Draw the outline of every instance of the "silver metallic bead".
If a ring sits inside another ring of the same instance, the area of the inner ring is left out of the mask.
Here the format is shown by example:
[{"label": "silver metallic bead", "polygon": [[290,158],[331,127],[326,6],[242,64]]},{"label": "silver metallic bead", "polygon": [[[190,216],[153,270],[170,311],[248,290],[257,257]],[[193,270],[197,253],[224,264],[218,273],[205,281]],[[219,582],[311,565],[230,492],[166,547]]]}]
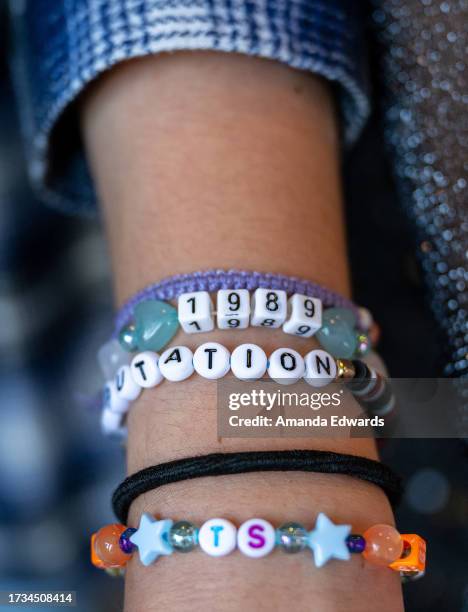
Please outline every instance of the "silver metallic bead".
[{"label": "silver metallic bead", "polygon": [[283,551],[290,554],[293,553],[298,553],[306,548],[307,542],[308,532],[301,524],[293,522],[288,522],[280,526],[277,530],[277,544]]},{"label": "silver metallic bead", "polygon": [[198,530],[195,525],[188,521],[180,521],[173,524],[169,532],[169,542],[174,549],[179,552],[188,552],[192,550],[197,546],[198,540]]},{"label": "silver metallic bead", "polygon": [[129,352],[133,352],[138,350],[138,346],[136,332],[134,324],[128,324],[121,329],[118,339],[120,344],[123,349]]}]

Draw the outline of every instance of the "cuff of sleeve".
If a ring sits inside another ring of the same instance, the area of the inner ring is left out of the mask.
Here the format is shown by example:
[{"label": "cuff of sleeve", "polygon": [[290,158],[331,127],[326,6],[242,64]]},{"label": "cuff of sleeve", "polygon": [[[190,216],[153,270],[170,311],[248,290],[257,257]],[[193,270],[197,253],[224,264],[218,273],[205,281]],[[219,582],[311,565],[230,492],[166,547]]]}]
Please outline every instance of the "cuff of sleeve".
[{"label": "cuff of sleeve", "polygon": [[363,59],[362,25],[353,3],[336,0],[155,0],[37,0],[29,3],[19,3],[25,9],[12,17],[19,51],[15,55],[14,69],[25,135],[30,176],[42,199],[63,210],[86,213],[95,210],[95,197],[82,146],[74,101],[91,80],[120,61],[151,54],[184,50],[209,50],[240,53],[280,61],[294,68],[315,73],[334,83],[341,116],[345,144],[354,143],[370,113]]}]

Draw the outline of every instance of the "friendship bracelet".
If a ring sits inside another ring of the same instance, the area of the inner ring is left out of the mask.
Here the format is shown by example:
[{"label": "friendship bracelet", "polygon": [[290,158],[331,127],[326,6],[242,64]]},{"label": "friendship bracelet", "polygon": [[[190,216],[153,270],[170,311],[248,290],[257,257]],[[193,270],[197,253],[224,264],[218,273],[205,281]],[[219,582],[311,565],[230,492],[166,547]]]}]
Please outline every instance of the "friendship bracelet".
[{"label": "friendship bracelet", "polygon": [[180,481],[209,476],[232,475],[251,472],[296,471],[346,475],[362,480],[380,487],[387,496],[393,507],[398,503],[402,494],[401,480],[389,467],[368,458],[317,450],[289,450],[285,451],[259,451],[232,453],[216,453],[203,456],[184,458],[146,468],[126,478],[116,489],[112,497],[112,506],[115,515],[122,524],[127,521],[129,509],[134,500],[141,495],[157,488]]},{"label": "friendship bracelet", "polygon": [[285,291],[289,294],[297,293],[320,299],[325,306],[343,308],[352,310],[358,320],[360,316],[358,307],[350,300],[317,283],[285,275],[238,270],[208,270],[172,276],[154,284],[148,286],[136,294],[125,303],[117,314],[115,320],[115,334],[117,335],[123,326],[129,323],[134,313],[134,309],[139,303],[150,299],[166,301],[178,298],[181,294],[201,291],[212,292],[224,289],[245,289],[251,291],[261,288],[268,288]]},{"label": "friendship bracelet", "polygon": [[426,557],[426,542],[417,534],[400,534],[393,526],[382,524],[373,525],[362,534],[351,533],[351,525],[333,523],[324,513],[319,512],[313,529],[309,531],[301,524],[289,521],[275,529],[271,523],[261,518],[252,518],[242,523],[238,529],[231,521],[223,518],[213,518],[208,520],[199,528],[190,521],[184,520],[175,522],[169,519],[158,520],[146,513],[141,516],[138,529],[115,524],[101,528],[91,539],[91,561],[96,567],[112,571],[123,570],[134,553],[138,552],[140,562],[146,567],[162,556],[167,556],[174,552],[187,553],[198,547],[208,555],[214,557],[226,556],[238,548],[243,555],[255,559],[261,558],[271,553],[275,547],[289,554],[298,553],[308,548],[312,551],[316,568],[320,568],[333,559],[349,561],[352,554],[360,554],[370,563],[399,572],[402,578],[415,579],[424,576]]},{"label": "friendship bracelet", "polygon": [[345,308],[329,308],[322,312],[322,300],[295,292],[288,300],[287,291],[268,288],[257,288],[251,296],[246,289],[222,289],[217,292],[215,311],[210,294],[206,291],[198,291],[179,295],[177,309],[170,304],[159,300],[147,299],[135,305],[133,321],[119,330],[118,337],[120,347],[129,352],[148,350],[159,351],[171,341],[180,327],[188,334],[213,331],[216,323],[219,329],[246,329],[250,325],[254,327],[282,328],[285,333],[303,338],[309,338],[315,335],[320,344],[336,357],[349,358],[362,356],[368,352],[378,337],[378,330],[368,310],[360,309],[361,330],[359,330],[358,319],[353,311]]},{"label": "friendship bracelet", "polygon": [[263,350],[257,344],[242,344],[231,353],[220,343],[203,343],[194,353],[186,346],[171,347],[160,355],[151,351],[140,352],[134,357],[130,365],[124,365],[119,368],[114,380],[108,381],[104,387],[101,426],[104,434],[125,437],[124,419],[131,402],[138,398],[143,388],[154,388],[165,379],[174,382],[182,381],[190,377],[195,371],[202,377],[213,380],[223,378],[230,370],[239,380],[260,380],[266,373],[279,384],[291,384],[303,379],[311,386],[318,388],[335,381],[343,380],[359,404],[372,416],[383,416],[390,413],[395,406],[395,399],[391,386],[385,377],[371,369],[362,361],[337,359],[325,351],[318,349],[310,351],[304,358],[295,350],[288,348],[278,348],[268,358]]}]

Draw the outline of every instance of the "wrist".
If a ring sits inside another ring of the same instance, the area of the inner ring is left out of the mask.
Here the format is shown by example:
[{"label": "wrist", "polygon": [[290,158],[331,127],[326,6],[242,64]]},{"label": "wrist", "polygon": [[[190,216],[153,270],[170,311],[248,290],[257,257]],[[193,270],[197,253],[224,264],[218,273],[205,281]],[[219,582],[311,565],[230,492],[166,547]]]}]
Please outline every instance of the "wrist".
[{"label": "wrist", "polygon": [[[253,437],[249,438],[220,438],[217,429],[217,382],[194,375],[187,380],[174,383],[167,381],[150,390],[145,390],[132,405],[128,415],[128,472],[133,473],[148,466],[192,455],[220,452],[230,452],[254,450],[284,450],[297,448],[298,444],[305,449],[325,450],[363,456],[373,459],[378,458],[373,438],[330,437],[278,438]],[[293,336],[285,336],[281,329],[250,328],[246,330],[217,330],[207,333],[177,335],[172,344],[181,343],[193,350],[202,343],[208,341],[221,343],[230,351],[243,342],[257,343],[268,355],[278,347],[287,346],[303,354],[319,346],[313,338],[307,340]],[[354,407],[354,400],[350,395],[344,402],[344,409]]]},{"label": "wrist", "polygon": [[[187,555],[174,555],[160,559],[154,566],[144,567],[135,559],[131,560],[127,568],[126,603],[129,609],[190,609],[195,591],[197,604],[200,608],[221,610],[262,609],[262,601],[275,602],[276,609],[288,609],[293,591],[295,609],[306,609],[320,593],[322,610],[336,610],[346,593],[346,609],[351,612],[363,610],[362,594],[355,584],[363,584],[368,595],[379,598],[379,611],[396,612],[402,608],[400,578],[389,569],[370,566],[358,557],[346,563],[332,563],[317,570],[309,553],[290,556],[277,551],[260,560],[248,559],[238,552],[221,559],[214,559],[195,551]],[[252,517],[262,517],[277,526],[291,519],[311,528],[319,512],[323,512],[335,522],[351,524],[354,532],[361,533],[374,523],[393,523],[391,510],[384,494],[374,486],[345,476],[295,473],[253,473],[236,476],[207,478],[173,484],[150,492],[137,499],[131,509],[129,524],[137,527],[142,512],[176,520],[186,519],[199,526],[209,517],[223,517],[238,525]],[[157,593],[150,586],[156,581],[158,585]],[[226,599],[222,596],[226,591],[234,595]],[[291,575],[294,575],[294,592],[291,587]]]}]

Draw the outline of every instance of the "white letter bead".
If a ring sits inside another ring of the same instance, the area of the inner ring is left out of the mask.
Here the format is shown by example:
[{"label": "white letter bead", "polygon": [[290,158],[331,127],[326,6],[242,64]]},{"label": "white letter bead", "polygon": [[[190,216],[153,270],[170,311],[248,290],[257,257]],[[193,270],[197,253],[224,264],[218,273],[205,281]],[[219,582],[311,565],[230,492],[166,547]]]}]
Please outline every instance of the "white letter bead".
[{"label": "white letter bead", "polygon": [[104,408],[101,415],[101,429],[103,434],[107,436],[120,437],[124,437],[126,432],[126,428],[123,424],[123,415],[120,413],[114,412],[107,408]]},{"label": "white letter bead", "polygon": [[285,321],[287,314],[287,295],[285,291],[281,290],[275,290],[259,288],[254,292],[252,299],[252,304],[251,308],[252,312],[251,321],[251,326],[260,326],[274,328],[280,327]]},{"label": "white letter bead", "polygon": [[104,388],[103,395],[103,408],[119,414],[124,414],[128,411],[129,405],[129,401],[119,395],[117,389],[115,380],[107,382]]},{"label": "white letter bead", "polygon": [[283,331],[286,333],[303,337],[308,338],[314,335],[320,328],[322,324],[322,302],[318,299],[299,294],[295,294],[288,300],[289,319],[283,324]]},{"label": "white letter bead", "polygon": [[337,373],[337,368],[335,359],[326,351],[317,349],[310,352],[305,356],[305,373],[304,378],[307,383],[314,387],[322,387],[327,385],[331,382],[335,380]]},{"label": "white letter bead", "polygon": [[240,527],[237,534],[237,544],[240,551],[245,555],[252,558],[259,558],[267,555],[274,549],[276,537],[275,530],[270,523],[263,519],[253,518],[243,523]]},{"label": "white letter bead", "polygon": [[198,534],[198,541],[201,549],[210,556],[218,557],[227,555],[233,551],[236,547],[236,527],[228,520],[220,518],[214,518],[205,522],[201,527]]},{"label": "white letter bead", "polygon": [[193,356],[193,365],[196,372],[203,377],[209,379],[219,379],[226,375],[230,368],[230,353],[223,345],[213,342],[209,342],[201,345],[197,348]]},{"label": "white letter bead", "polygon": [[194,371],[193,360],[193,354],[191,350],[183,346],[177,346],[168,349],[161,354],[159,361],[159,368],[163,376],[168,380],[175,382],[184,380],[192,375]]},{"label": "white letter bead", "polygon": [[212,312],[212,303],[209,293],[205,291],[181,294],[178,300],[178,316],[179,322],[184,331],[189,334],[214,330],[214,318]]},{"label": "white letter bead", "polygon": [[298,381],[303,376],[305,368],[303,357],[295,350],[288,348],[281,348],[274,351],[269,358],[268,375],[279,384],[292,384]]},{"label": "white letter bead", "polygon": [[134,401],[140,395],[142,388],[141,386],[137,384],[132,376],[130,368],[127,364],[120,367],[116,374],[115,381],[118,395],[124,399],[130,401]]},{"label": "white letter bead", "polygon": [[159,355],[152,351],[143,351],[145,352],[138,353],[132,360],[130,368],[133,379],[137,385],[143,388],[151,388],[160,384],[163,378],[158,365]]},{"label": "white letter bead", "polygon": [[233,373],[238,379],[245,380],[254,380],[262,378],[266,371],[268,362],[267,357],[262,348],[254,344],[242,344],[234,349],[231,355],[231,369]]},{"label": "white letter bead", "polygon": [[239,290],[219,290],[217,293],[217,324],[219,329],[243,329],[249,327],[250,309],[250,298],[249,291],[244,288]]}]

